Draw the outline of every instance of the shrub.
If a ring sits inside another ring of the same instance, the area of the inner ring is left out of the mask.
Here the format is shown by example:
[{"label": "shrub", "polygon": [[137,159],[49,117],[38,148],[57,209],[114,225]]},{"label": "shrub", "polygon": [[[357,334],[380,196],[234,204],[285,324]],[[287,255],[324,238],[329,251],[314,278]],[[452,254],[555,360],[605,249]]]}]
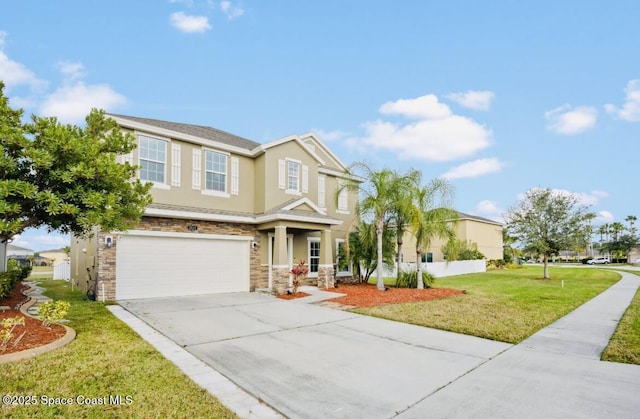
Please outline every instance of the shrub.
[{"label": "shrub", "polygon": [[38,305],[38,313],[45,327],[49,327],[51,323],[55,323],[61,320],[66,316],[68,312],[70,307],[70,303],[65,301],[47,301]]},{"label": "shrub", "polygon": [[[402,271],[396,281],[396,287],[401,288],[417,288],[417,271]],[[431,288],[431,287],[435,281],[435,277],[428,272],[422,271],[422,280],[425,288]]]},{"label": "shrub", "polygon": [[491,270],[492,269],[503,269],[506,265],[505,261],[501,259],[497,259],[497,260],[494,259],[492,260],[487,261],[487,269]]},{"label": "shrub", "polygon": [[19,279],[22,280],[28,278],[32,271],[32,266],[28,265],[24,265],[19,268],[20,270]]}]

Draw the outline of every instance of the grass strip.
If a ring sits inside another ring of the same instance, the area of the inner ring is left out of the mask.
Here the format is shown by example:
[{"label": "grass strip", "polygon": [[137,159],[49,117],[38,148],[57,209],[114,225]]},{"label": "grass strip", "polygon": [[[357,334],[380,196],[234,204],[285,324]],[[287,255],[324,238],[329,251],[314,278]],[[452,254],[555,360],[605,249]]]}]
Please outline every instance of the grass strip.
[{"label": "grass strip", "polygon": [[[0,416],[26,418],[58,417],[101,418],[193,417],[230,418],[237,417],[213,396],[197,385],[125,324],[110,313],[102,303],[85,300],[83,293],[77,290],[72,291],[68,282],[47,280],[40,283],[47,289],[46,294],[55,300],[63,300],[71,302],[71,308],[67,317],[69,326],[76,330],[77,336],[73,342],[60,349],[28,360],[3,365],[0,379],[4,395],[22,396],[22,405],[1,405]],[[47,404],[57,398],[58,403],[71,400],[69,404]],[[119,395],[121,404],[114,403]]]}]

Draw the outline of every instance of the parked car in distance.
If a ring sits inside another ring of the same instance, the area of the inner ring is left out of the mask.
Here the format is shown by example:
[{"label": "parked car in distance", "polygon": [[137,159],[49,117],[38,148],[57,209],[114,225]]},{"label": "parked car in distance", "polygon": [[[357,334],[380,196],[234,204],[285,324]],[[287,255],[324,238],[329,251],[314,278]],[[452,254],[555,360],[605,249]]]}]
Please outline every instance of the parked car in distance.
[{"label": "parked car in distance", "polygon": [[600,257],[592,259],[591,259],[587,261],[587,264],[593,265],[598,264],[608,264],[609,262],[609,258],[607,257]]}]

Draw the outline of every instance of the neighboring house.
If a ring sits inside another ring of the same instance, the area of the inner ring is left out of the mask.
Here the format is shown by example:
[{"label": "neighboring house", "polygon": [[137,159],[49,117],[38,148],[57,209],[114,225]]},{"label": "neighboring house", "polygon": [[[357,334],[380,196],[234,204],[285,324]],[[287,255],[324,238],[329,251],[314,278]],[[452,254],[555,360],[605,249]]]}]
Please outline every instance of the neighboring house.
[{"label": "neighboring house", "polygon": [[54,265],[61,262],[66,261],[69,257],[69,256],[64,249],[54,249],[50,250],[47,250],[39,252],[39,257],[44,259],[44,260],[49,262],[49,265]]},{"label": "neighboring house", "polygon": [[34,256],[34,252],[33,250],[10,244],[8,244],[6,249],[6,259],[8,260],[12,259],[17,260],[20,265],[31,265],[31,260]]},{"label": "neighboring house", "polygon": [[[124,131],[134,134],[138,145],[134,152],[120,158],[140,167],[138,175],[143,182],[153,182],[152,194],[153,198],[138,226],[127,232],[111,232],[97,231],[90,239],[72,238],[71,265],[71,282],[83,288],[94,285],[98,299],[112,300],[272,289],[284,293],[290,285],[290,269],[300,259],[304,259],[310,267],[309,283],[333,287],[334,271],[339,246],[343,245],[347,228],[356,215],[357,194],[345,191],[336,197],[339,184],[346,179],[346,167],[315,134],[293,135],[265,144],[261,144],[209,127],[119,115],[110,115]],[[334,274],[345,279],[352,277],[350,268]]]},{"label": "neighboring house", "polygon": [[[502,236],[503,226],[501,223],[482,217],[458,212],[459,216],[456,222],[456,231],[458,239],[465,241],[470,241],[476,244],[479,251],[489,260],[503,258],[503,245]],[[442,248],[447,241],[439,238],[434,238],[429,249],[424,253],[422,262],[441,262],[445,261]],[[416,254],[415,239],[409,231],[405,235],[403,242],[401,261],[411,263],[416,263]]]}]

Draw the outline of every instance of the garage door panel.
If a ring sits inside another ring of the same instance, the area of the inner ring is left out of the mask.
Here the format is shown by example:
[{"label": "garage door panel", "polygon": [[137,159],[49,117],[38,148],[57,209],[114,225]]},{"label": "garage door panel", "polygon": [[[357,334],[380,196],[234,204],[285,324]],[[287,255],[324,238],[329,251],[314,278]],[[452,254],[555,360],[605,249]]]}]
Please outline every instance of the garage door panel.
[{"label": "garage door panel", "polygon": [[175,237],[122,235],[117,244],[116,285],[116,299],[144,298],[229,292],[249,291],[249,245],[247,241],[220,239],[183,238]]}]

